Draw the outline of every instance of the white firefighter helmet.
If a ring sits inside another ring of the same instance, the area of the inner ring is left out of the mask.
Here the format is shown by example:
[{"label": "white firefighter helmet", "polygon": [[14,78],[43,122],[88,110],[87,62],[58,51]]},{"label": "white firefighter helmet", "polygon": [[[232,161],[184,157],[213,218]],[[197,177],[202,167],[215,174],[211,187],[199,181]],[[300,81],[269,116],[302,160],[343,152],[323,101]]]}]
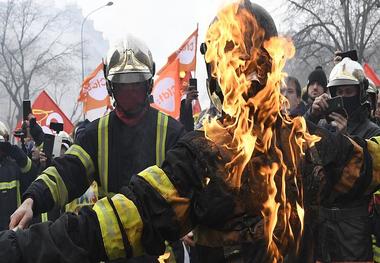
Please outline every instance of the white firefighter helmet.
[{"label": "white firefighter helmet", "polygon": [[346,57],[341,61],[337,64],[334,67],[331,72],[329,77],[329,81],[327,87],[329,88],[337,86],[350,85],[358,85],[363,81],[365,77],[363,68],[358,62],[354,61],[349,58]]},{"label": "white firefighter helmet", "polygon": [[359,90],[359,98],[362,105],[368,103],[368,80],[365,76],[363,67],[357,62],[350,59],[346,57],[341,61],[335,65],[331,72],[329,77],[329,81],[327,86],[332,96],[335,97],[336,95],[336,88],[339,86],[357,86]]},{"label": "white firefighter helmet", "polygon": [[4,142],[8,140],[9,134],[8,130],[4,123],[0,121],[0,142]]},{"label": "white firefighter helmet", "polygon": [[110,48],[105,61],[105,78],[112,83],[132,83],[148,81],[152,79],[155,73],[155,67],[151,53],[145,43],[131,35],[128,36],[118,41]]},{"label": "white firefighter helmet", "polygon": [[73,141],[71,137],[68,133],[64,131],[60,131],[58,135],[59,136],[62,138],[62,144],[67,150],[73,143]]}]

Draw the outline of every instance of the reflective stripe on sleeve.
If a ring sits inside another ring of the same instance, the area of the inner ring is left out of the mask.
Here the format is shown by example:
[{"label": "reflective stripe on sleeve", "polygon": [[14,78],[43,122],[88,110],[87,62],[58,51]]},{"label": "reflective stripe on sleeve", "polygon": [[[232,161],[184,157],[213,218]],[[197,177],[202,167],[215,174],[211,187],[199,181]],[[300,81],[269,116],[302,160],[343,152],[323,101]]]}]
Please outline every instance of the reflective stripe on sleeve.
[{"label": "reflective stripe on sleeve", "polygon": [[121,234],[116,216],[107,198],[103,198],[96,202],[93,208],[97,215],[98,220],[100,225],[103,242],[106,253],[109,260],[114,260],[120,258],[124,258],[126,257],[123,240]]},{"label": "reflective stripe on sleeve", "polygon": [[41,180],[46,184],[50,191],[54,200],[54,203],[60,206],[60,207],[64,207],[68,201],[68,192],[66,187],[63,181],[56,168],[52,166],[50,167],[49,167],[43,171],[42,175],[41,175],[35,179],[37,180]]},{"label": "reflective stripe on sleeve", "polygon": [[66,154],[76,156],[81,162],[85,169],[87,177],[89,181],[92,181],[94,173],[95,173],[95,167],[93,162],[90,156],[81,146],[73,144],[65,153]]},{"label": "reflective stripe on sleeve", "polygon": [[46,213],[42,213],[41,216],[41,222],[45,222],[48,221],[48,214]]},{"label": "reflective stripe on sleeve", "polygon": [[142,171],[138,175],[143,178],[164,198],[172,207],[180,224],[181,229],[190,231],[192,229],[187,229],[190,225],[188,213],[189,213],[189,208],[190,202],[189,198],[180,197],[176,189],[163,170],[157,166],[151,166]]},{"label": "reflective stripe on sleeve", "polygon": [[134,257],[139,256],[143,254],[143,247],[141,241],[142,232],[143,228],[143,223],[137,208],[134,203],[122,194],[117,194],[112,197],[112,201],[117,211],[119,217],[121,221],[128,239],[129,243],[132,248],[132,252]]}]

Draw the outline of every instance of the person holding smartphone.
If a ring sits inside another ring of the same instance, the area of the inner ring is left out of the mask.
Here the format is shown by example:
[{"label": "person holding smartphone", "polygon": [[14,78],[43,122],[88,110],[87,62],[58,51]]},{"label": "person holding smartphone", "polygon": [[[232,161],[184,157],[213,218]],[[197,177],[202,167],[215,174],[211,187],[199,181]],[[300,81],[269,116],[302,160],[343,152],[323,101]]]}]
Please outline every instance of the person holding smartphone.
[{"label": "person holding smartphone", "polygon": [[[329,91],[331,95],[325,93],[316,98],[313,102],[308,120],[312,121],[331,130],[331,126],[335,127],[335,132],[342,133],[351,136],[356,136],[362,139],[369,139],[380,134],[380,128],[369,119],[369,114],[370,106],[367,93],[368,83],[364,75],[363,67],[357,62],[347,57],[336,64],[330,74],[328,85]],[[321,207],[319,211],[319,220],[320,224],[317,228],[320,234],[318,241],[319,245],[317,252],[318,259],[323,262],[331,260],[331,261],[342,260],[346,262],[357,261],[365,262],[371,261],[373,257],[372,252],[370,225],[368,209],[369,202],[371,197],[370,193],[366,194],[358,194],[353,191],[347,193],[344,198],[334,199],[335,190],[333,189],[321,202]],[[331,98],[337,98],[337,96],[341,96],[345,113],[331,112],[329,110]],[[331,123],[329,126],[325,120],[330,117]],[[350,235],[349,239],[345,238]]]},{"label": "person holding smartphone", "polygon": [[184,99],[181,100],[180,115],[180,122],[183,124],[186,131],[190,131],[194,130],[194,122],[192,106],[193,101],[197,99],[198,97],[197,83],[197,79],[195,78],[190,78],[189,80],[189,84],[187,89],[184,93]]}]

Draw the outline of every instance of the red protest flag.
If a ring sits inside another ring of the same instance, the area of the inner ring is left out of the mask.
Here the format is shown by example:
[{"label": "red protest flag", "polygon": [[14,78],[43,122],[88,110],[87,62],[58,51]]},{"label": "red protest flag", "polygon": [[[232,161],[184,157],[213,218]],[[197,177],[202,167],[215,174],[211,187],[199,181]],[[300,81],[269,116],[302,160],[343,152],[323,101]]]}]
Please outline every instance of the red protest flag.
[{"label": "red protest flag", "polygon": [[151,103],[153,107],[175,118],[179,118],[180,110],[181,93],[180,92],[181,86],[181,82],[179,76],[179,60],[177,59],[170,64],[165,66],[165,69],[160,73],[159,78],[155,81],[154,86],[151,93],[153,97],[154,103]]},{"label": "red protest flag", "polygon": [[189,72],[190,71],[195,71],[196,67],[196,61],[197,45],[198,31],[198,27],[185,41],[180,47],[179,49],[178,49],[168,57],[168,61],[167,64],[156,74],[160,75],[161,73],[165,68],[165,67],[170,65],[174,60],[178,58],[180,66],[179,67],[179,71]]},{"label": "red protest flag", "polygon": [[[108,108],[111,108],[111,101],[107,91],[106,85],[106,81],[104,77],[103,70],[103,65],[101,62],[94,71],[90,75],[86,77],[82,84],[82,88],[79,95],[78,100],[79,101],[83,102],[83,110],[86,114],[88,111],[104,107],[105,109],[104,114]],[[97,116],[100,117],[102,116]]]},{"label": "red protest flag", "polygon": [[363,67],[364,69],[365,75],[374,82],[374,83],[376,87],[380,87],[380,79],[376,74],[375,72],[369,64],[365,63]]},{"label": "red protest flag", "polygon": [[[70,120],[63,112],[49,95],[46,91],[42,91],[39,95],[34,102],[32,106],[32,112],[36,119],[38,123],[42,128],[45,133],[52,133],[52,131],[49,127],[51,122],[63,123],[64,127],[64,131],[70,134],[74,127]],[[21,128],[21,121],[17,124],[17,128]]]}]

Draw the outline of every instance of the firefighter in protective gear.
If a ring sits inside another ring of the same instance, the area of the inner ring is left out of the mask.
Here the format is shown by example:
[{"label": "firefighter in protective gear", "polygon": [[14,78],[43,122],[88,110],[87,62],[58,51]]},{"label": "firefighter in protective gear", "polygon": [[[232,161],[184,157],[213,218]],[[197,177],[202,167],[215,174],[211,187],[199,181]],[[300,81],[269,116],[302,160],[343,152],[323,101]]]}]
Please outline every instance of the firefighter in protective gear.
[{"label": "firefighter in protective gear", "polygon": [[0,229],[3,230],[8,229],[9,217],[13,212],[21,203],[21,195],[33,181],[36,176],[36,171],[34,166],[29,158],[17,145],[11,145],[9,141],[9,134],[5,125],[0,121],[0,205],[1,209],[0,214]]},{"label": "firefighter in protective gear", "polygon": [[[335,188],[329,188],[324,193],[321,198],[318,223],[316,227],[318,234],[317,259],[323,262],[335,261],[354,262],[358,261],[365,262],[371,262],[373,257],[371,246],[371,227],[368,210],[368,206],[371,195],[371,191],[359,191],[362,186],[358,186],[358,188],[348,191],[343,195],[340,194],[340,190]],[[330,74],[328,86],[332,97],[341,96],[343,100],[343,105],[347,114],[346,129],[340,129],[337,125],[338,131],[352,136],[356,136],[362,139],[369,139],[380,134],[380,128],[369,119],[370,104],[368,100],[368,81],[365,77],[363,68],[359,63],[348,58],[345,58],[337,64],[336,64]],[[317,98],[312,108],[313,111],[318,112],[317,105],[322,113],[324,107],[321,101],[325,99],[324,95]],[[347,234],[351,236],[350,240],[346,238]],[[338,125],[339,119],[334,119]],[[342,113],[331,113],[338,115]],[[326,169],[326,173],[330,172]]]},{"label": "firefighter in protective gear", "polygon": [[27,190],[24,195],[24,204],[12,215],[10,226],[24,228],[32,215],[48,211],[55,207],[62,207],[69,202],[83,194],[94,180],[98,183],[100,196],[112,196],[120,191],[124,186],[129,184],[132,175],[152,165],[160,165],[164,159],[167,150],[171,148],[184,133],[182,125],[172,118],[150,107],[148,97],[152,87],[155,70],[151,52],[143,42],[132,36],[128,36],[115,44],[110,50],[105,61],[104,70],[109,93],[114,98],[116,106],[113,112],[89,124],[80,139],[68,149],[64,155],[54,160],[54,165],[46,169]]},{"label": "firefighter in protective gear", "polygon": [[[232,225],[238,233],[242,222],[234,221],[237,215],[248,213],[247,222],[250,227],[245,233],[249,242],[244,244],[251,248],[251,253],[244,260],[250,262],[271,262],[275,256],[268,249],[269,240],[263,237],[263,225],[266,221],[262,218],[260,209],[269,194],[261,190],[269,183],[265,178],[248,176],[250,172],[259,172],[262,166],[271,165],[277,161],[271,158],[277,153],[273,146],[266,152],[254,151],[246,170],[242,173],[242,189],[238,191],[228,183],[226,164],[231,161],[231,155],[219,140],[231,139],[230,133],[219,133],[217,138],[207,139],[203,131],[194,131],[183,136],[173,148],[167,152],[165,160],[160,167],[151,166],[133,176],[128,187],[123,187],[118,194],[101,199],[91,208],[83,208],[79,215],[66,214],[54,223],[36,225],[27,230],[9,231],[0,233],[0,259],[12,263],[17,263],[24,259],[37,263],[55,262],[60,259],[69,262],[93,262],[104,260],[135,257],[144,253],[155,255],[161,255],[165,248],[165,240],[175,240],[182,236],[197,225],[201,225],[221,231],[225,230],[230,231]],[[339,134],[333,135],[311,124],[310,129],[312,133],[318,133],[322,138],[316,145],[316,150],[324,152],[320,156],[320,163],[327,167],[334,167],[326,178],[329,184],[335,185],[344,193],[360,186],[359,191],[371,191],[373,187],[379,183],[379,178],[372,176],[370,168],[372,159],[380,158],[376,155],[380,147],[376,141],[353,140]],[[278,125],[280,121],[274,114],[271,118],[267,118],[267,104],[268,97],[254,97],[260,100],[263,112],[255,112],[269,121],[265,125],[274,125],[276,138],[293,142],[289,144],[281,144],[283,151],[295,153],[295,160],[284,158],[286,165],[295,169],[288,170],[294,180],[284,181],[275,179],[275,184],[286,183],[283,187],[288,195],[288,206],[294,206],[297,199],[299,182],[301,178],[299,166],[303,155],[298,147],[295,136],[288,136],[293,127]],[[270,58],[263,49],[254,55],[262,55],[263,65],[269,66],[250,83],[254,96],[266,90],[266,75],[270,76]],[[291,262],[296,250],[289,234],[279,239],[273,239],[283,256]],[[285,217],[278,217],[279,223],[274,230],[274,236],[289,231],[290,224],[294,234],[300,231],[298,216],[293,209],[288,218],[292,222],[287,226],[283,225]],[[225,8],[243,11],[252,4],[246,0],[242,6],[231,5]],[[271,101],[280,101],[279,91],[271,94]],[[218,121],[227,125],[230,120],[225,111],[224,119]],[[247,60],[259,58],[248,52]],[[221,89],[223,97],[218,95],[220,103],[227,94]],[[374,174],[380,170],[373,161]],[[275,172],[275,178],[279,178],[277,172],[281,173],[283,166]],[[228,48],[239,48],[228,42]],[[217,61],[209,61],[212,69]],[[306,152],[306,159],[310,158],[311,152]],[[207,49],[215,43],[207,42]],[[274,146],[282,142],[272,141]],[[281,193],[277,192],[276,198],[280,198]],[[260,48],[263,39],[257,43]],[[214,75],[219,82],[220,75]],[[237,74],[244,74],[249,72],[237,72]],[[278,207],[283,212],[285,207]],[[276,110],[280,111],[280,103]],[[226,47],[226,41],[221,48]],[[243,14],[238,12],[236,16]]]}]

